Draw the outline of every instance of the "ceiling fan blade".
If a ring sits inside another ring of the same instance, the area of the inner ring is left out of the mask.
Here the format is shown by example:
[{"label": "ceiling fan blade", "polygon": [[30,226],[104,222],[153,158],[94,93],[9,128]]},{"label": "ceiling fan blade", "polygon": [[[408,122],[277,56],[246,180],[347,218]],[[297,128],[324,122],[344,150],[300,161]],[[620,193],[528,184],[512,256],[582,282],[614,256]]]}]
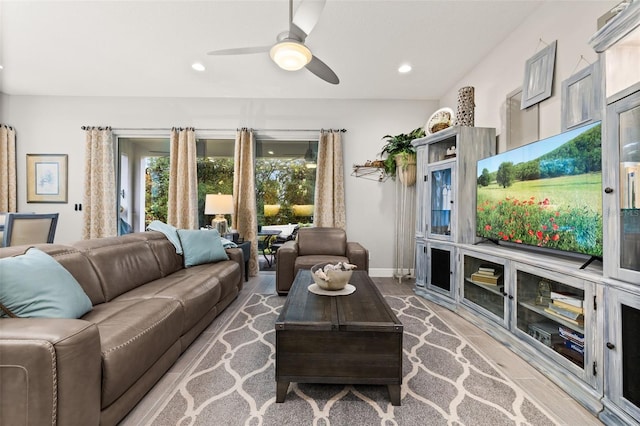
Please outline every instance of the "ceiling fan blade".
[{"label": "ceiling fan blade", "polygon": [[303,0],[298,7],[292,19],[290,27],[290,32],[298,36],[302,35],[302,42],[309,35],[317,23],[325,6],[326,0]]},{"label": "ceiling fan blade", "polygon": [[339,84],[339,79],[332,69],[314,55],[311,61],[306,65],[306,69],[313,73],[318,77],[332,84]]},{"label": "ceiling fan blade", "polygon": [[207,55],[229,55],[252,54],[268,52],[272,46],[256,46],[252,47],[235,48],[216,50],[207,52]]}]

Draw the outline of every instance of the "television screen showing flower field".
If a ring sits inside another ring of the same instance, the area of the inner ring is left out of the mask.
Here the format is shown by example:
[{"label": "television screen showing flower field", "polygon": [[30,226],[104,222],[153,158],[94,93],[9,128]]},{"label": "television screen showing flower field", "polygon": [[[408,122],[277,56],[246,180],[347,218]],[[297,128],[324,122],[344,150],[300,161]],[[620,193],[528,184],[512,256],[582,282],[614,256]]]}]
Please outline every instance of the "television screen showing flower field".
[{"label": "television screen showing flower field", "polygon": [[477,214],[476,219],[477,235],[492,240],[537,246],[602,257],[602,198],[601,123],[597,122],[512,150],[479,161],[477,171]]}]

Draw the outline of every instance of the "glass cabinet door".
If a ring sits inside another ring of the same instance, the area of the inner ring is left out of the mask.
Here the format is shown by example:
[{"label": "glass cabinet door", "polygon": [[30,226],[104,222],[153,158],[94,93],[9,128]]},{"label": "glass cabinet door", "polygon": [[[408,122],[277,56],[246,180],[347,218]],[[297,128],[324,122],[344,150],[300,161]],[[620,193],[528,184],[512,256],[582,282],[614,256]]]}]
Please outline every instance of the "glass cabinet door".
[{"label": "glass cabinet door", "polygon": [[[640,319],[640,295],[608,287],[607,292],[609,319],[605,333],[605,369],[611,373],[605,375],[605,386],[608,391],[609,398],[619,407],[636,420],[640,417],[640,334],[637,330]],[[612,418],[607,424],[621,424],[620,419]],[[609,420],[607,414],[603,418]]]},{"label": "glass cabinet door", "polygon": [[621,218],[620,231],[620,268],[636,271],[640,271],[640,105],[620,113],[619,115],[620,195]]},{"label": "glass cabinet door", "polygon": [[429,215],[429,235],[434,236],[449,237],[451,234],[452,206],[453,198],[452,167],[445,167],[447,168],[430,169],[429,174],[430,210],[427,214]]},{"label": "glass cabinet door", "polygon": [[486,255],[478,257],[474,254],[462,252],[462,266],[463,270],[462,283],[462,302],[467,305],[487,316],[492,320],[508,328],[509,324],[508,309],[511,298],[506,290],[504,277],[505,269],[504,260]]}]

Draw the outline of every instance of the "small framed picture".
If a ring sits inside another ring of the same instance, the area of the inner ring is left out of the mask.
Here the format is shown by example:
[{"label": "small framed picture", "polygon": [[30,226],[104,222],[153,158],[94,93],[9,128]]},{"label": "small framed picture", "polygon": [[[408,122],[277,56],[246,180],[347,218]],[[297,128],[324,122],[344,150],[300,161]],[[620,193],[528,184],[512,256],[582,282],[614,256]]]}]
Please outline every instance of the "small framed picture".
[{"label": "small framed picture", "polygon": [[562,122],[561,120],[562,132],[574,127],[590,123],[601,119],[601,111],[603,100],[603,87],[600,75],[600,63],[598,61],[581,70],[562,82]]},{"label": "small framed picture", "polygon": [[27,154],[27,203],[67,203],[68,175],[67,163],[68,157],[66,154]]},{"label": "small framed picture", "polygon": [[554,41],[543,49],[538,52],[532,57],[526,61],[524,83],[523,81],[521,109],[524,109],[536,104],[550,97],[552,93],[552,89],[555,61],[557,41]]}]

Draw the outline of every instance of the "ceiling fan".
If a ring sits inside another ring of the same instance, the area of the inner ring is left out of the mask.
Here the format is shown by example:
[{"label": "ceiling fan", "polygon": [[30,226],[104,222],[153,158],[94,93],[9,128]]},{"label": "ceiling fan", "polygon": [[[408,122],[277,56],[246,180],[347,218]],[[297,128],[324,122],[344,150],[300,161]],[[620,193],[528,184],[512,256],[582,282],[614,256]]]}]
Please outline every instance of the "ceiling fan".
[{"label": "ceiling fan", "polygon": [[295,71],[304,67],[318,77],[332,84],[339,84],[339,79],[333,70],[312,53],[309,48],[304,44],[305,40],[317,23],[327,0],[302,0],[294,16],[293,11],[293,0],[289,0],[289,30],[278,34],[276,43],[272,45],[224,49],[207,52],[208,55],[227,55],[250,54],[269,52],[273,61],[282,68],[289,71]]}]

